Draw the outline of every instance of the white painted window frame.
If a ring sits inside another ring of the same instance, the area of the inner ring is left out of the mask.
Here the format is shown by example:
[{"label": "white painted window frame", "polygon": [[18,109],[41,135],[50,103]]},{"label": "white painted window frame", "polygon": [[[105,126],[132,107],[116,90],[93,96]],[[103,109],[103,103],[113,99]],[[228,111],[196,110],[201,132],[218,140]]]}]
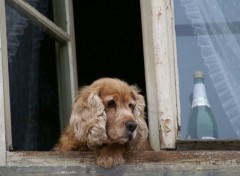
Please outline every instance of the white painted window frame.
[{"label": "white painted window frame", "polygon": [[[179,134],[180,119],[178,75],[176,53],[176,45],[173,10],[173,0],[140,0],[141,4],[143,38],[146,81],[150,135],[151,144],[154,150],[167,149],[172,149],[176,148],[176,140]],[[72,0],[53,0],[55,23],[52,22],[26,3],[24,0],[5,0],[14,5],[33,21],[45,26],[47,32],[56,40],[57,59],[59,82],[59,88],[61,116],[61,128],[63,128],[68,121],[73,100],[78,88],[75,48],[75,41],[73,19]],[[19,157],[18,153],[8,152],[8,147],[11,146],[11,130],[10,113],[9,92],[8,73],[6,27],[5,20],[5,2],[0,0],[0,13],[1,17],[0,22],[0,109],[0,166],[7,166],[8,160],[12,160],[15,155]]]},{"label": "white painted window frame", "polygon": [[173,0],[140,0],[141,6],[143,40],[146,84],[148,107],[148,114],[151,146],[157,151],[161,149],[176,149],[176,140],[178,139],[180,126],[180,108],[179,91],[178,76],[176,52],[176,40],[173,9]]}]

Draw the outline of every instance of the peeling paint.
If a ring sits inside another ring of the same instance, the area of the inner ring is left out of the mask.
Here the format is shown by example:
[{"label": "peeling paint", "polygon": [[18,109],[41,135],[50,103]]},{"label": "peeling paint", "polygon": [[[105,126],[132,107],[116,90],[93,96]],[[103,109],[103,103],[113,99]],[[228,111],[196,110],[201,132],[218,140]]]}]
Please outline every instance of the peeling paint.
[{"label": "peeling paint", "polygon": [[162,14],[161,10],[159,10],[159,12],[157,14],[157,19],[159,20]]},{"label": "peeling paint", "polygon": [[159,114],[161,118],[164,114],[164,112],[161,112]]},{"label": "peeling paint", "polygon": [[167,133],[171,132],[171,128],[169,126],[171,122],[171,120],[169,119],[165,119],[163,123],[164,133],[166,136],[167,134]]}]

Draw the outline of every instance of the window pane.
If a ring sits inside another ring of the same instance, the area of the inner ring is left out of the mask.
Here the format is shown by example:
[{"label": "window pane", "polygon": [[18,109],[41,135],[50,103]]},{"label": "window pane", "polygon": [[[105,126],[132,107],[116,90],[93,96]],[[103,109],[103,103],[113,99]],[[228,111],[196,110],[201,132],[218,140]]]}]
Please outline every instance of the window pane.
[{"label": "window pane", "polygon": [[205,83],[206,91],[209,103],[218,125],[218,129],[219,139],[238,139],[240,136],[240,100],[239,96],[240,92],[240,37],[239,33],[240,29],[240,15],[239,11],[240,5],[240,1],[236,0],[190,0],[174,0],[175,10],[175,16],[177,40],[177,45],[178,65],[180,85],[181,117],[181,138],[185,140],[187,128],[188,119],[192,102],[193,83],[193,79],[192,75],[195,70],[203,70],[205,74]]},{"label": "window pane", "polygon": [[[44,34],[44,30],[39,26],[31,24],[27,19],[12,8],[7,5],[6,10],[7,33],[8,47],[9,75],[10,87],[11,115],[13,150],[50,150],[56,142],[59,134],[59,119],[57,78],[56,69],[55,48],[54,41]],[[50,18],[52,17],[51,2],[47,0],[42,1],[31,1],[31,3],[36,9]]]}]

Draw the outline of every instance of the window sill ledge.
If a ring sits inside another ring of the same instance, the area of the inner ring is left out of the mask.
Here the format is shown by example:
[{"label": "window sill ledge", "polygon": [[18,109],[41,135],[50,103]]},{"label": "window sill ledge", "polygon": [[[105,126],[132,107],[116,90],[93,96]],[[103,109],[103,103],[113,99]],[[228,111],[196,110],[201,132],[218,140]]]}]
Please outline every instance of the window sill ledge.
[{"label": "window sill ledge", "polygon": [[101,168],[95,165],[95,155],[91,152],[70,152],[65,154],[57,152],[7,152],[7,167],[0,167],[0,173],[6,173],[3,175],[36,175],[36,173],[41,175],[116,175],[129,175],[133,176],[148,175],[170,175],[174,176],[185,175],[211,175],[214,173],[217,175],[237,175],[240,171],[240,151],[229,151],[191,150],[187,151],[171,150],[163,150],[158,152],[150,151],[132,154],[126,154],[125,158],[127,163],[110,169]]},{"label": "window sill ledge", "polygon": [[[148,163],[162,165],[186,166],[194,165],[201,166],[214,166],[218,165],[239,166],[240,164],[240,151],[229,151],[221,150],[223,151],[200,150],[190,150],[186,151],[172,150],[163,150],[161,151],[147,151],[139,153],[129,154],[131,153],[125,155],[126,165],[139,165]],[[82,152],[71,152],[67,153],[51,152],[7,152],[7,166],[14,167],[44,166],[86,166],[88,165],[93,166],[95,163],[95,156],[93,152],[86,151]]]}]

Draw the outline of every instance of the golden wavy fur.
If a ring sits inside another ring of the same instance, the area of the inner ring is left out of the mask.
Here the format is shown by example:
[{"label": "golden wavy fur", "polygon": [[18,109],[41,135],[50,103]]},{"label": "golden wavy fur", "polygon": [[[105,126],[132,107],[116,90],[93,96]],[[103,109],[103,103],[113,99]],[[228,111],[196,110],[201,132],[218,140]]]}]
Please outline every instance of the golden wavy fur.
[{"label": "golden wavy fur", "polygon": [[135,86],[131,86],[122,80],[109,78],[102,78],[95,81],[89,86],[84,87],[80,90],[73,106],[70,122],[61,136],[58,143],[55,148],[55,150],[65,152],[69,151],[84,150],[88,149],[97,151],[98,155],[97,154],[96,164],[103,167],[108,168],[124,163],[123,152],[137,152],[143,150],[148,150],[150,149],[148,141],[148,128],[144,118],[145,102],[143,96],[139,94],[139,89]]}]

